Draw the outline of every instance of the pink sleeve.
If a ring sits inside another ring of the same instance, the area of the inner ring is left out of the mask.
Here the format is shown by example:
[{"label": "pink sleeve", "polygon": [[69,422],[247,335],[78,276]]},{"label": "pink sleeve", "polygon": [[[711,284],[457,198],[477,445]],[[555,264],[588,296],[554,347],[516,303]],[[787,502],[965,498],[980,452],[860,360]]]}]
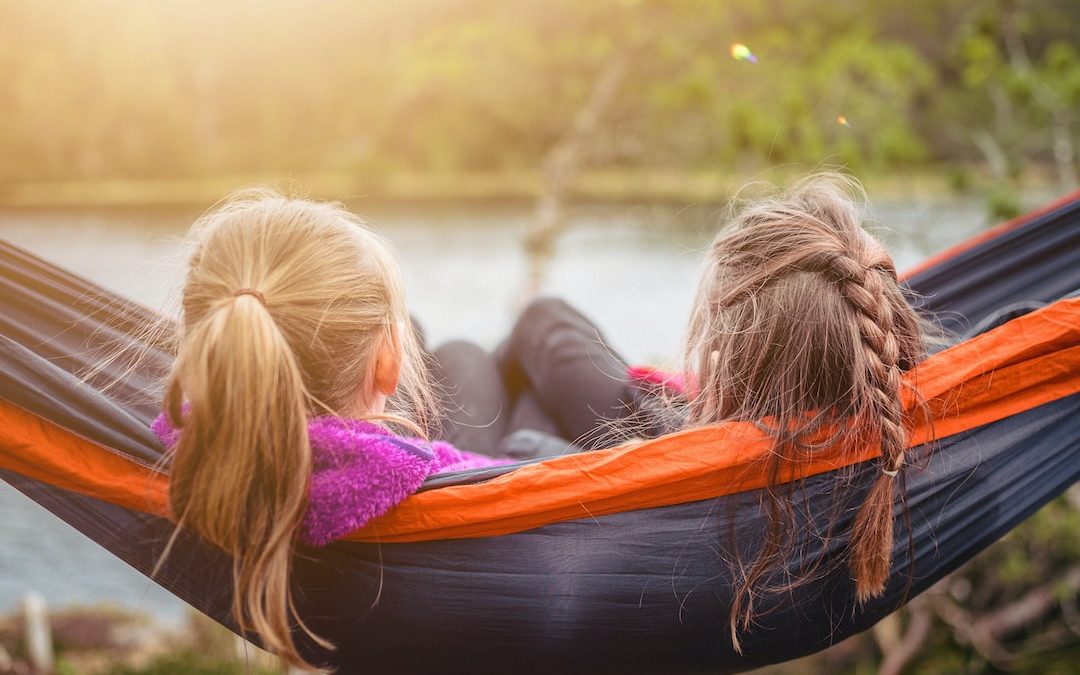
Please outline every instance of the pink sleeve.
[{"label": "pink sleeve", "polygon": [[685,374],[672,372],[649,366],[629,366],[627,370],[627,377],[632,381],[643,385],[660,387],[673,394],[684,396],[688,395],[688,379]]}]

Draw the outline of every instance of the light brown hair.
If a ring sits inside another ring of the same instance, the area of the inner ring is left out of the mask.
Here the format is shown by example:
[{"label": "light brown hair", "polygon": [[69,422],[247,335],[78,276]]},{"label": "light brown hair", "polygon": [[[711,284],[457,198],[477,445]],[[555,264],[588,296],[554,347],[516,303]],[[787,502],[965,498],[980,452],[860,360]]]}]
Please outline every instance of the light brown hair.
[{"label": "light brown hair", "polygon": [[882,593],[890,572],[896,475],[904,463],[908,425],[901,399],[902,373],[923,357],[925,348],[920,319],[901,291],[892,259],[884,247],[861,227],[861,189],[856,182],[833,173],[810,177],[786,193],[750,203],[711,245],[690,321],[684,364],[700,381],[688,408],[691,426],[737,419],[755,421],[774,438],[774,449],[766,461],[769,484],[765,500],[768,529],[754,555],[735,564],[735,592],[730,619],[731,638],[738,650],[738,631],[749,629],[754,615],[753,601],[772,572],[782,569],[795,539],[793,493],[780,488],[798,461],[821,448],[858,450],[870,443],[881,447],[880,469],[851,526],[848,560],[860,603]]},{"label": "light brown hair", "polygon": [[298,653],[291,632],[293,623],[307,631],[296,614],[289,588],[292,552],[305,513],[312,462],[306,423],[313,414],[364,416],[376,352],[385,340],[398,341],[403,352],[400,385],[386,416],[413,429],[429,428],[435,408],[427,372],[406,308],[397,266],[384,243],[351,214],[337,205],[287,198],[263,189],[244,192],[199,220],[191,230],[197,247],[189,262],[183,291],[176,359],[168,379],[164,404],[171,423],[181,432],[172,459],[169,493],[171,513],[180,526],[193,531],[232,555],[235,590],[233,611],[240,628],[256,632],[265,646],[295,665],[311,668]]}]

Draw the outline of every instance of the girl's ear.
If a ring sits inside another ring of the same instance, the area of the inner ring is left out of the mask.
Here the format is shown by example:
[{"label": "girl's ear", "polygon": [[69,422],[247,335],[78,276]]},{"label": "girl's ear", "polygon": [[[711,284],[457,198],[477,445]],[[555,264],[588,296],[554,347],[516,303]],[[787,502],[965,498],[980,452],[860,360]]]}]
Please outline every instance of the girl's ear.
[{"label": "girl's ear", "polygon": [[377,353],[374,374],[374,387],[376,393],[390,396],[395,393],[400,378],[403,355],[402,326],[396,325],[391,327],[386,336],[382,341]]}]

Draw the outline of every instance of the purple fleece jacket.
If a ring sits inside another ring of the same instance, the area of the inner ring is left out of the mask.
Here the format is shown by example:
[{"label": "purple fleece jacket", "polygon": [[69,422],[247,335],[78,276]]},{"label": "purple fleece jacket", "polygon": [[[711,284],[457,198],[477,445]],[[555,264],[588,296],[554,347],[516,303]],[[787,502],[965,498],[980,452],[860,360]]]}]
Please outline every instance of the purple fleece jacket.
[{"label": "purple fleece jacket", "polygon": [[[427,442],[421,439],[400,437],[381,425],[368,421],[331,417],[316,417],[309,421],[308,427],[313,463],[307,509],[299,538],[306,545],[323,546],[357,529],[384,513],[416,491],[428,476],[439,473],[503,465],[511,462],[463,451],[444,441]],[[151,428],[166,447],[174,448],[180,435],[163,412],[153,421]]]}]

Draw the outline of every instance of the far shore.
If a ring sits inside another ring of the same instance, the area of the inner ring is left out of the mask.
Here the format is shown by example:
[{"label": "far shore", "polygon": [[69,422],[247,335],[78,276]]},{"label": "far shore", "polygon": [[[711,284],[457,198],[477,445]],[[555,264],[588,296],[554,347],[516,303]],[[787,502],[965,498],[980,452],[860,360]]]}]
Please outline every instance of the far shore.
[{"label": "far shore", "polygon": [[[169,178],[0,182],[0,208],[64,208],[209,206],[241,187],[258,185],[317,198],[341,200],[348,205],[368,203],[532,203],[544,189],[540,175],[533,172],[501,172],[353,174],[347,173],[259,174]],[[751,182],[783,183],[805,172],[789,166],[755,173],[653,169],[594,169],[582,175],[566,196],[569,203],[632,203],[684,205],[724,204],[743,186]],[[942,199],[964,194],[978,195],[990,189],[993,183],[975,170],[954,168],[868,175],[861,177],[872,199]],[[1020,190],[1053,193],[1053,184],[1036,171],[1019,182]]]}]

